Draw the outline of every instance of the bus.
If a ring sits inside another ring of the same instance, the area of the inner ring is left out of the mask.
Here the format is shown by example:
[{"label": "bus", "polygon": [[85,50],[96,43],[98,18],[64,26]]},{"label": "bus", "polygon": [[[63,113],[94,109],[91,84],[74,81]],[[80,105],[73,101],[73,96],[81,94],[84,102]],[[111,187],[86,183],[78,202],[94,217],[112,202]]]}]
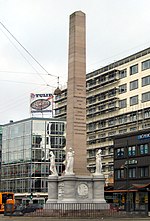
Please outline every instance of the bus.
[{"label": "bus", "polygon": [[0,192],[0,213],[4,213],[4,210],[5,204],[11,204],[12,205],[12,209],[16,208],[15,207],[15,202],[14,193],[12,192]]}]

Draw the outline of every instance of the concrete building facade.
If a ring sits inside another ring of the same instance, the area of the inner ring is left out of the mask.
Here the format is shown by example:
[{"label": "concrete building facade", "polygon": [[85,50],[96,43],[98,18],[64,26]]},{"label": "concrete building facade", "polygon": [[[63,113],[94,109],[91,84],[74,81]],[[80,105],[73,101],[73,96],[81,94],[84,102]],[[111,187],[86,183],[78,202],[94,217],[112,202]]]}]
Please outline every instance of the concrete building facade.
[{"label": "concrete building facade", "polygon": [[[87,92],[86,97],[86,105],[87,111],[86,115],[87,133],[87,167],[93,173],[95,169],[95,157],[97,149],[102,149],[103,170],[106,180],[106,184],[113,182],[113,170],[114,172],[113,154],[114,150],[113,137],[117,135],[148,128],[150,127],[150,47],[144,50],[129,56],[104,67],[87,74],[86,77],[86,88]],[[67,92],[67,88],[63,90],[61,95],[55,97],[55,118],[66,119],[66,114],[67,108],[66,104]]]}]

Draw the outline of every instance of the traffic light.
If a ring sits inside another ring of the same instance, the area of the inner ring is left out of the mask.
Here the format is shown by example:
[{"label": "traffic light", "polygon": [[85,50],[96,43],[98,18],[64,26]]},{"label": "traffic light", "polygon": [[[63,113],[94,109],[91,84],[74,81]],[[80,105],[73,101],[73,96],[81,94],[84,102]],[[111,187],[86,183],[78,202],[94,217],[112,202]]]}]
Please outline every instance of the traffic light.
[{"label": "traffic light", "polygon": [[30,197],[31,201],[33,197],[33,193],[31,193]]}]

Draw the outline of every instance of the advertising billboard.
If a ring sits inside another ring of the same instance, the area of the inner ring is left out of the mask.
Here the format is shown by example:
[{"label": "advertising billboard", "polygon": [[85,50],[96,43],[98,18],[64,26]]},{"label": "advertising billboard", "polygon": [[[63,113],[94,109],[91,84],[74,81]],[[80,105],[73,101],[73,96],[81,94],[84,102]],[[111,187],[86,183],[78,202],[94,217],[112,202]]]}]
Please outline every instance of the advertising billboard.
[{"label": "advertising billboard", "polygon": [[39,94],[35,93],[31,93],[30,96],[30,110],[31,114],[36,113],[48,113],[53,112],[53,94],[49,93],[43,93]]}]

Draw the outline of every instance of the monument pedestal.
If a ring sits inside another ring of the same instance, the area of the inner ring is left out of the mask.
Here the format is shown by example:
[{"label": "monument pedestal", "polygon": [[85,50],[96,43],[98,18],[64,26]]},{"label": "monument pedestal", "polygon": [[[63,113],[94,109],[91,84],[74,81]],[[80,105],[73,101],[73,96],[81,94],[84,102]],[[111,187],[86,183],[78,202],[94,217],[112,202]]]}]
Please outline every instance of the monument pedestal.
[{"label": "monument pedestal", "polygon": [[48,180],[48,196],[51,196],[49,197],[48,198],[47,203],[57,203],[58,195],[58,176],[49,175]]},{"label": "monument pedestal", "polygon": [[[103,209],[107,207],[108,209],[106,202],[104,198],[104,182],[105,180],[103,175],[101,174],[96,175],[95,173],[95,175],[87,176],[67,175],[62,176],[58,177],[54,176],[49,176],[48,179],[48,199],[46,203],[46,208],[56,208],[58,203],[59,204],[73,204],[75,203],[78,208],[78,204],[85,204],[85,205],[89,204],[93,204],[92,206],[96,205],[96,209],[98,204],[98,209],[102,208]],[[72,207],[69,208],[72,209]]]},{"label": "monument pedestal", "polygon": [[106,203],[106,202],[104,198],[104,188],[105,180],[103,175],[101,174],[94,174],[93,177],[93,191],[94,189],[93,194],[93,203]]}]

